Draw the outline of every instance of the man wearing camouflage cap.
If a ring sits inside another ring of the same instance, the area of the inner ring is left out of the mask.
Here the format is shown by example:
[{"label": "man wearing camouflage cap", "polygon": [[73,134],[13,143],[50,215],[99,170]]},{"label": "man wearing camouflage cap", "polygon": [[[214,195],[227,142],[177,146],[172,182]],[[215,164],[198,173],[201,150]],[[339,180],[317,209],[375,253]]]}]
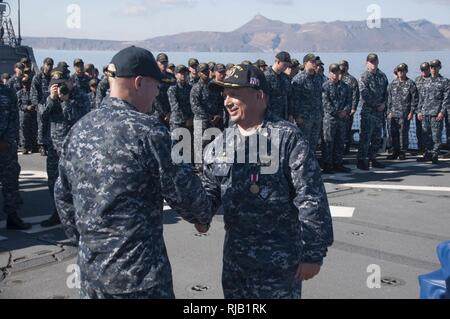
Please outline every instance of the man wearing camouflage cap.
[{"label": "man wearing camouflage cap", "polygon": [[[233,128],[218,137],[207,147],[204,158],[203,183],[216,208],[223,204],[226,234],[224,247],[222,281],[225,299],[297,299],[301,297],[302,281],[311,279],[318,274],[329,247],[333,241],[333,230],[327,197],[320,173],[320,169],[311,149],[296,125],[272,115],[267,108],[270,89],[263,73],[253,65],[236,65],[222,82],[215,81],[211,82],[211,89],[222,90],[225,97],[225,105],[234,124]],[[252,147],[251,142],[256,137],[270,143],[272,159],[268,161],[263,151]],[[241,162],[233,156],[238,149],[247,160]],[[269,168],[274,162],[278,164],[275,169]],[[226,147],[227,151],[223,153],[217,151]]]},{"label": "man wearing camouflage cap", "polygon": [[199,76],[197,71],[198,65],[199,67],[199,62],[197,59],[193,58],[192,58],[188,60],[189,73],[190,71],[188,82],[191,86],[194,86],[199,80]]},{"label": "man wearing camouflage cap", "polygon": [[193,133],[193,114],[191,109],[190,100],[190,93],[192,89],[191,85],[188,82],[188,77],[189,71],[187,67],[183,65],[178,65],[175,70],[175,74],[177,81],[176,85],[170,87],[168,91],[168,97],[170,105],[171,111],[170,124],[170,128],[172,132],[178,128],[185,128],[189,130]]},{"label": "man wearing camouflage cap", "polygon": [[333,174],[334,172],[345,173],[349,173],[351,170],[343,166],[343,157],[347,124],[347,119],[349,118],[351,110],[351,98],[350,89],[348,85],[341,81],[341,70],[339,64],[331,64],[329,68],[329,80],[324,83],[322,97],[324,110],[323,129],[323,138],[322,151],[324,167],[323,174]]},{"label": "man wearing camouflage cap", "polygon": [[367,56],[367,70],[363,73],[359,82],[362,106],[361,115],[361,128],[358,155],[358,168],[362,170],[369,170],[369,164],[372,163],[372,167],[377,168],[384,168],[385,166],[376,159],[378,151],[381,147],[382,143],[382,130],[385,116],[386,106],[388,95],[387,88],[389,83],[385,74],[378,68],[379,60],[376,54],[372,53]]},{"label": "man wearing camouflage cap", "polygon": [[282,119],[293,122],[294,118],[294,108],[291,82],[288,76],[284,73],[291,63],[291,58],[289,53],[285,52],[281,52],[276,55],[274,64],[264,73],[269,87],[269,111]]},{"label": "man wearing camouflage cap", "polygon": [[303,62],[305,67],[305,71],[297,75],[292,82],[293,93],[295,104],[295,109],[296,121],[310,144],[312,150],[316,149],[321,135],[323,112],[322,96],[323,84],[322,77],[316,73],[316,66],[317,60],[315,54],[309,53],[304,57]]},{"label": "man wearing camouflage cap", "polygon": [[50,125],[47,119],[43,119],[41,110],[43,110],[45,104],[50,93],[49,89],[51,78],[51,73],[53,69],[54,63],[53,59],[49,58],[45,58],[45,59],[39,73],[33,78],[31,88],[31,100],[33,105],[37,111],[38,129],[38,136],[37,141],[40,148],[40,152],[43,156],[47,155],[48,148],[50,143]]},{"label": "man wearing camouflage cap", "polygon": [[[62,150],[63,143],[71,128],[77,121],[90,111],[90,104],[88,96],[85,92],[78,87],[74,85],[72,78],[68,78],[68,74],[64,70],[64,68],[55,68],[52,72],[52,79],[50,82],[50,94],[42,110],[42,117],[50,122],[50,134],[51,138],[48,151],[47,164],[48,185],[51,197],[54,198],[54,190],[56,181],[58,177],[58,165]],[[60,219],[55,206],[52,216],[47,220],[41,223],[41,227],[51,227],[60,224]]]},{"label": "man wearing camouflage cap", "polygon": [[443,77],[440,73],[442,66],[441,60],[434,60],[430,62],[431,72],[431,76],[424,81],[421,91],[420,100],[418,110],[418,117],[422,124],[426,150],[423,158],[421,158],[417,161],[424,162],[432,161],[433,164],[437,164],[439,160],[439,154],[442,143],[442,136],[445,114],[450,108],[450,85],[449,80]]},{"label": "man wearing camouflage cap", "polygon": [[8,81],[6,85],[9,89],[11,89],[16,93],[22,88],[22,84],[21,81],[24,74],[25,66],[23,63],[19,62],[15,64],[15,70],[14,68],[15,73]]},{"label": "man wearing camouflage cap", "polygon": [[82,298],[141,299],[165,299],[174,298],[171,269],[163,237],[163,199],[191,223],[207,223],[211,216],[210,201],[203,189],[200,180],[187,165],[174,165],[171,158],[171,142],[168,130],[156,117],[147,115],[158,92],[158,87],[163,78],[152,53],[144,49],[132,46],[121,51],[114,56],[108,69],[111,75],[111,92],[100,108],[89,113],[72,128],[63,144],[59,168],[60,174],[55,190],[56,204],[68,237],[79,246],[78,263],[80,270],[81,288],[80,293]]},{"label": "man wearing camouflage cap", "polygon": [[71,77],[73,83],[75,87],[79,88],[83,93],[87,94],[90,92],[89,85],[90,78],[86,75],[85,70],[84,61],[81,59],[75,59],[73,64],[74,68],[74,73]]},{"label": "man wearing camouflage cap", "polygon": [[155,100],[153,104],[153,110],[155,115],[160,118],[163,123],[168,127],[169,127],[171,113],[169,99],[167,94],[168,90],[171,86],[176,84],[176,80],[174,75],[167,72],[167,68],[169,60],[167,54],[161,53],[157,55],[156,59],[159,68],[164,77],[164,81],[160,85],[159,89],[159,93]]},{"label": "man wearing camouflage cap", "polygon": [[[426,79],[430,77],[431,75],[430,65],[429,62],[425,62],[420,65],[420,72],[421,74],[416,78],[415,83],[418,90],[419,96],[419,100],[420,102],[420,97],[423,91],[423,85]],[[418,109],[415,114],[416,126],[416,134],[418,142],[418,148],[419,154],[423,154],[425,151],[424,136],[423,132],[422,123],[418,118]]]},{"label": "man wearing camouflage cap", "polygon": [[397,160],[395,159],[405,160],[407,151],[409,146],[409,134],[410,122],[413,118],[419,102],[419,95],[415,83],[407,77],[408,66],[403,63],[397,66],[397,79],[390,83],[388,90],[387,112],[388,116],[388,126],[392,142],[393,150],[393,154],[387,157],[390,160]]}]

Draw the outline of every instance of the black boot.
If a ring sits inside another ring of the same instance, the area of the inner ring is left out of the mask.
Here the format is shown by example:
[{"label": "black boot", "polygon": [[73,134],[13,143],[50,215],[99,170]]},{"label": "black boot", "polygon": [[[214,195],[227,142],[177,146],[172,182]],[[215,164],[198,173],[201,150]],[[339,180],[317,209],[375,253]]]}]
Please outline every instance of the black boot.
[{"label": "black boot", "polygon": [[443,159],[450,159],[450,150],[449,152],[443,155],[442,156]]},{"label": "black boot", "polygon": [[394,153],[388,156],[387,155],[387,160],[397,160],[399,158],[400,154],[398,152],[394,152]]},{"label": "black boot", "polygon": [[374,168],[383,169],[387,167],[383,164],[379,162],[375,159],[371,160],[372,167]]},{"label": "black boot", "polygon": [[331,165],[327,164],[325,164],[322,173],[323,174],[329,175],[334,174],[333,167]]},{"label": "black boot", "polygon": [[40,225],[45,228],[47,228],[57,226],[61,224],[61,222],[58,213],[55,212],[48,220],[41,222],[41,224]]},{"label": "black boot", "polygon": [[438,153],[434,153],[432,157],[432,164],[438,164],[439,162],[439,157]]},{"label": "black boot", "polygon": [[406,154],[403,152],[401,152],[399,156],[399,160],[402,161],[406,160]]},{"label": "black boot", "polygon": [[368,171],[370,170],[368,161],[366,160],[358,160],[357,167],[357,168],[361,170]]},{"label": "black boot", "polygon": [[351,173],[351,169],[346,167],[342,165],[335,165],[334,167],[334,171],[338,173]]},{"label": "black boot", "polygon": [[418,162],[423,162],[421,163],[432,161],[432,154],[428,152],[425,152],[423,157],[422,158],[418,158],[417,161]]},{"label": "black boot", "polygon": [[16,214],[18,213],[14,213],[10,215],[8,215],[7,222],[7,227],[6,225],[7,230],[27,230],[31,229],[32,225],[28,223],[26,223]]}]

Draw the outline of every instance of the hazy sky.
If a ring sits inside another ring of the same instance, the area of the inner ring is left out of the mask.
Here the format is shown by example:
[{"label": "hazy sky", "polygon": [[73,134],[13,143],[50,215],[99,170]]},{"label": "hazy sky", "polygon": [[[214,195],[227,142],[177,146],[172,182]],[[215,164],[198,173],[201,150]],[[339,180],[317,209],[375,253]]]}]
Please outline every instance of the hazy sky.
[{"label": "hazy sky", "polygon": [[[401,0],[391,1],[357,0],[333,1],[317,0],[313,1],[295,0],[142,0],[70,0],[22,0],[22,36],[51,36],[119,40],[141,40],[157,36],[189,31],[231,31],[243,25],[257,14],[261,14],[269,18],[291,23],[343,20],[365,20],[369,15],[366,10],[370,4],[380,5],[382,18],[400,18],[407,20],[427,19],[435,23],[450,24],[450,0]],[[67,12],[70,4],[77,4],[80,9],[80,29],[69,28],[66,23],[70,14]],[[8,0],[15,11],[18,0]]]}]

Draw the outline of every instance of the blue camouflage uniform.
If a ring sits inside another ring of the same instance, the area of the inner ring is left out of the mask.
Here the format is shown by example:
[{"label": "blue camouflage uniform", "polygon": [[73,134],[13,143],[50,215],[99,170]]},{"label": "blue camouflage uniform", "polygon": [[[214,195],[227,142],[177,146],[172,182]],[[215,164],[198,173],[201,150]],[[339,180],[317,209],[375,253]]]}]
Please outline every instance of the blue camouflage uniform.
[{"label": "blue camouflage uniform", "polygon": [[358,160],[362,160],[366,161],[371,160],[375,160],[378,152],[382,145],[382,134],[385,111],[380,112],[376,110],[381,104],[386,104],[388,95],[387,90],[388,84],[388,80],[386,76],[381,70],[377,69],[378,70],[374,73],[367,71],[363,73],[359,82],[362,106],[361,113],[361,126],[359,147],[358,154]]},{"label": "blue camouflage uniform", "polygon": [[176,85],[172,86],[168,89],[168,97],[170,106],[171,116],[170,121],[170,125],[171,131],[177,128],[186,128],[186,121],[193,118],[193,114],[191,109],[190,100],[190,93],[192,89],[191,84],[178,82]]},{"label": "blue camouflage uniform", "polygon": [[[243,137],[235,125],[235,135],[225,133],[217,138],[206,148],[204,167],[203,184],[216,207],[223,205],[226,235],[224,245],[222,282],[225,299],[295,299],[301,297],[301,282],[295,280],[296,272],[300,263],[322,263],[327,253],[327,249],[333,242],[333,232],[329,206],[318,163],[309,145],[296,125],[272,116],[268,112],[260,130],[269,140],[275,136],[275,132],[279,132],[280,143],[272,147],[269,153],[280,155],[278,171],[270,175],[261,175],[262,169],[268,163],[263,154],[258,154],[258,163],[252,164],[249,160],[249,149],[245,146],[249,137]],[[217,154],[217,150],[232,145],[236,134],[237,140],[234,150],[245,149],[246,161],[240,164],[226,158],[226,154]],[[258,190],[252,192],[253,176],[258,176]]]},{"label": "blue camouflage uniform", "polygon": [[292,96],[292,87],[291,82],[289,78],[286,74],[282,73],[278,74],[270,67],[264,74],[266,78],[267,82],[269,86],[269,100],[268,109],[275,115],[281,118],[281,119],[288,120],[290,116],[295,116],[294,108]]},{"label": "blue camouflage uniform", "polygon": [[[168,80],[166,82],[162,82],[159,87],[159,94],[155,99],[153,103],[153,110],[155,115],[161,119],[163,119],[169,114],[171,109],[168,96],[168,89],[172,86],[176,84],[175,77],[171,73],[165,72],[164,75]],[[164,124],[169,124],[168,122]]]},{"label": "blue camouflage uniform", "polygon": [[[342,80],[345,83],[349,86],[351,93],[350,91],[352,98],[352,103],[351,110],[356,112],[358,108],[360,100],[360,97],[359,84],[357,79],[348,73],[343,75]],[[353,122],[354,117],[352,114],[347,120],[347,131],[345,139],[345,144],[350,144],[353,140],[352,134]]]},{"label": "blue camouflage uniform", "polygon": [[90,92],[89,83],[91,79],[90,77],[83,73],[81,76],[76,75],[78,74],[74,74],[71,76],[72,82],[73,82],[75,87],[76,87],[82,92],[86,94],[87,94]]},{"label": "blue camouflage uniform", "polygon": [[64,140],[71,127],[86,114],[90,111],[90,104],[87,95],[76,87],[73,87],[68,101],[64,102],[60,102],[59,99],[54,100],[49,97],[48,98],[42,113],[44,118],[48,118],[50,124],[51,138],[51,143],[48,150],[47,165],[48,185],[51,197],[54,198],[54,189],[56,181],[58,177],[58,163]]},{"label": "blue camouflage uniform", "polygon": [[16,99],[16,94],[0,82],[0,182],[2,187],[4,211],[6,215],[11,215],[17,212],[21,202],[19,191],[19,182],[20,166],[18,162],[17,149],[17,138],[19,130],[19,114]]},{"label": "blue camouflage uniform", "polygon": [[350,87],[342,81],[334,82],[330,80],[323,84],[323,94],[322,98],[324,110],[323,131],[323,141],[322,154],[324,164],[328,166],[342,166],[346,135],[348,126],[348,119],[339,117],[339,112],[345,111],[350,115],[352,104],[352,97]]},{"label": "blue camouflage uniform", "polygon": [[[37,118],[37,113],[36,106],[33,105],[31,97],[31,92],[25,88],[24,88],[17,92],[17,102],[18,108],[20,113],[22,113],[23,119],[21,126],[23,137],[23,147],[27,150],[31,151],[36,148],[37,144],[38,127]],[[33,108],[30,110],[27,108],[31,106]]]},{"label": "blue camouflage uniform", "polygon": [[316,149],[321,135],[323,114],[322,91],[323,80],[321,76],[317,74],[310,75],[306,72],[302,72],[295,76],[292,82],[292,86],[295,105],[295,115],[303,118],[304,122],[300,126],[301,129],[306,139],[310,143],[312,151]]},{"label": "blue camouflage uniform", "polygon": [[109,96],[109,92],[110,88],[109,81],[107,76],[101,79],[101,80],[98,84],[96,96],[96,108],[100,107],[101,104],[104,98]]},{"label": "blue camouflage uniform", "polygon": [[[416,122],[416,135],[418,143],[418,148],[420,151],[424,151],[425,149],[423,133],[422,122],[418,120],[418,116],[419,110],[416,110],[415,118]],[[418,91],[419,97],[419,102],[420,100],[420,95],[422,91],[423,85],[426,79],[421,75],[416,78],[415,83]]]},{"label": "blue camouflage uniform", "polygon": [[20,89],[21,91],[22,86],[21,77],[14,75],[8,81],[6,85],[8,88],[14,91],[14,93],[17,93]]},{"label": "blue camouflage uniform", "polygon": [[46,103],[47,99],[50,94],[50,89],[49,87],[51,79],[51,75],[45,75],[42,71],[35,75],[32,81],[31,90],[31,97],[32,103],[35,107],[38,113],[37,115],[38,119],[38,145],[44,145],[47,147],[49,147],[51,143],[50,130],[50,124],[48,118],[41,116]]},{"label": "blue camouflage uniform", "polygon": [[406,153],[409,146],[409,134],[410,122],[407,117],[411,113],[415,113],[419,102],[419,95],[415,83],[408,78],[404,82],[398,79],[394,80],[388,87],[388,92],[387,113],[392,115],[388,122],[388,126],[391,136],[394,154]]},{"label": "blue camouflage uniform", "polygon": [[187,165],[173,165],[171,158],[171,143],[168,130],[154,115],[150,116],[139,112],[134,106],[123,100],[115,98],[106,98],[100,107],[87,115],[72,128],[63,146],[59,168],[61,173],[55,189],[55,198],[59,214],[67,234],[74,242],[79,244],[78,263],[81,273],[81,298],[152,298],[159,299],[174,298],[171,270],[163,237],[163,199],[185,219],[192,223],[207,223],[211,217],[211,200],[207,197],[200,180]]},{"label": "blue camouflage uniform", "polygon": [[440,112],[444,113],[449,110],[450,98],[450,85],[449,80],[440,75],[437,77],[430,77],[425,80],[421,89],[418,110],[418,112],[424,115],[424,119],[422,124],[423,128],[424,140],[426,151],[434,155],[438,154],[442,143],[443,121],[437,121],[436,117]]}]

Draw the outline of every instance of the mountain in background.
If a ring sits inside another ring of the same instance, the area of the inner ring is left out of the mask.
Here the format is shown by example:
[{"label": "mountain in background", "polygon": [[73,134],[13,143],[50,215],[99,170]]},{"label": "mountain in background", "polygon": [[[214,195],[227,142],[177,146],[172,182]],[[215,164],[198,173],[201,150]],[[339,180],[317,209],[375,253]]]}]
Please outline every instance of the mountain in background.
[{"label": "mountain in background", "polygon": [[450,25],[437,25],[425,20],[406,22],[401,19],[382,19],[381,29],[369,29],[365,21],[347,21],[321,22],[301,24],[291,24],[269,19],[261,15],[257,15],[245,25],[231,32],[187,32],[174,35],[156,37],[142,41],[130,42],[81,39],[24,37],[24,44],[37,49],[78,50],[119,50],[132,44],[148,48],[154,51],[181,52],[275,52],[283,50],[294,52],[324,52],[401,51],[429,51],[450,50]]}]

